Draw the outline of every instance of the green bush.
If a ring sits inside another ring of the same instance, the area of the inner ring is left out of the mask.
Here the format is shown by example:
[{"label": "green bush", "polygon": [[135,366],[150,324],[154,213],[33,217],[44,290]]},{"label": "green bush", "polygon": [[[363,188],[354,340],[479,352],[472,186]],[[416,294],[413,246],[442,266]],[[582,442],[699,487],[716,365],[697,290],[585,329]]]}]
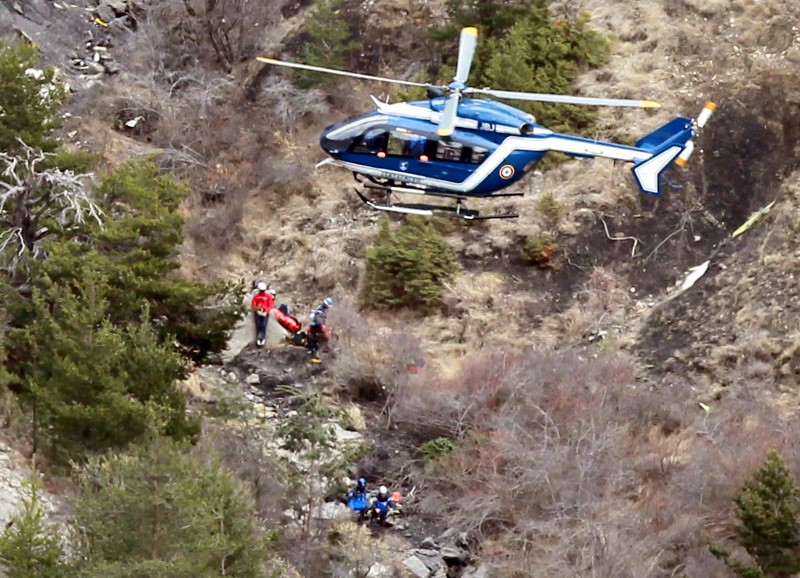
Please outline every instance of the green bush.
[{"label": "green bush", "polygon": [[0,151],[5,152],[19,149],[19,138],[29,146],[47,151],[53,151],[58,143],[47,135],[59,125],[58,111],[65,94],[64,89],[53,84],[54,72],[51,68],[44,69],[39,77],[25,73],[29,69],[36,69],[38,62],[38,47],[21,42],[9,43],[0,38]]},{"label": "green bush", "polygon": [[424,313],[440,305],[444,284],[459,270],[455,257],[450,247],[427,220],[411,216],[394,234],[390,229],[388,221],[383,221],[374,245],[366,251],[366,281],[364,299],[366,305],[377,308],[391,308],[406,307],[417,308]]},{"label": "green bush", "polygon": [[418,449],[420,455],[423,463],[428,463],[451,455],[456,448],[455,444],[451,439],[444,437],[439,437],[422,444]]},{"label": "green bush", "polygon": [[261,565],[268,556],[266,537],[256,530],[255,504],[252,496],[243,483],[232,476],[215,457],[201,458],[186,453],[181,445],[160,439],[126,453],[92,459],[80,476],[82,495],[76,507],[76,526],[80,533],[75,558],[76,574],[85,578],[179,578],[225,576],[236,578],[262,578]]},{"label": "green bush", "polygon": [[559,247],[554,238],[548,234],[531,237],[525,237],[521,251],[522,258],[529,264],[544,268],[554,267],[553,258]]},{"label": "green bush", "polygon": [[538,197],[536,203],[536,207],[539,213],[543,215],[550,225],[554,226],[558,224],[558,223],[566,213],[566,208],[555,196],[552,192],[546,192]]}]

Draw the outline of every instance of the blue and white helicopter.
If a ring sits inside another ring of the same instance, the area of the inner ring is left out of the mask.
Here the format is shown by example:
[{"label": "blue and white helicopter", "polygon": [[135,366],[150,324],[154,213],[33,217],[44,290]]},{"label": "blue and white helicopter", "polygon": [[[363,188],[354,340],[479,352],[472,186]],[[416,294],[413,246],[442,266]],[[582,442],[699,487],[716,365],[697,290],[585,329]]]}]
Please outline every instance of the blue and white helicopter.
[{"label": "blue and white helicopter", "polygon": [[[320,138],[320,144],[330,157],[316,166],[335,165],[351,170],[359,182],[366,176],[365,188],[379,191],[382,200],[371,199],[357,189],[358,196],[369,206],[378,210],[428,216],[444,216],[470,219],[513,218],[518,214],[504,213],[484,216],[462,205],[467,198],[491,198],[523,195],[498,192],[520,180],[549,151],[557,151],[573,157],[602,157],[631,162],[634,179],[643,193],[660,195],[660,175],[672,164],[685,165],[694,150],[694,141],[717,106],[708,101],[696,120],[679,116],[645,136],[631,146],[555,133],[538,124],[533,116],[506,104],[484,98],[468,98],[475,95],[504,99],[598,106],[655,108],[661,106],[653,101],[583,97],[470,88],[466,84],[477,42],[477,28],[468,27],[461,30],[456,74],[451,84],[440,86],[387,78],[259,57],[263,63],[357,78],[427,88],[430,100],[388,104],[372,98],[378,110],[351,117],[326,128]],[[455,201],[454,206],[394,202],[392,195],[408,193],[449,198]]]}]

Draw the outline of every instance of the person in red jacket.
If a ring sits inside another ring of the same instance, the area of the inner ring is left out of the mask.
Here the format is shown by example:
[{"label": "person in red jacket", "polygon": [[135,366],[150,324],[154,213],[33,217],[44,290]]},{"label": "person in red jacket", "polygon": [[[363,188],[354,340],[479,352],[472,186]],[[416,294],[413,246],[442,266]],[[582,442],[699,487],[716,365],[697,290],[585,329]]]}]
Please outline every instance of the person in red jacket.
[{"label": "person in red jacket", "polygon": [[257,291],[253,296],[251,301],[256,327],[256,335],[257,337],[256,344],[259,348],[264,345],[266,336],[266,329],[270,311],[274,305],[274,298],[275,292],[267,289],[267,284],[260,280],[257,284]]}]

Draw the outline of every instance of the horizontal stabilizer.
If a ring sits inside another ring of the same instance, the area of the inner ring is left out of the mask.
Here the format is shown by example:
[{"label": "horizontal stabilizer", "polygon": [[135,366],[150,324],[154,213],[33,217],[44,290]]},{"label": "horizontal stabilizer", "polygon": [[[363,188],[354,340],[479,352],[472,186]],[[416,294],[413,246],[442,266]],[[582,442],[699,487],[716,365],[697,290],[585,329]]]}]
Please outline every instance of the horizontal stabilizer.
[{"label": "horizontal stabilizer", "polygon": [[658,149],[662,149],[669,145],[678,144],[682,149],[686,142],[694,136],[692,130],[692,119],[681,117],[677,117],[640,139],[636,143],[636,147],[647,151],[654,152]]}]

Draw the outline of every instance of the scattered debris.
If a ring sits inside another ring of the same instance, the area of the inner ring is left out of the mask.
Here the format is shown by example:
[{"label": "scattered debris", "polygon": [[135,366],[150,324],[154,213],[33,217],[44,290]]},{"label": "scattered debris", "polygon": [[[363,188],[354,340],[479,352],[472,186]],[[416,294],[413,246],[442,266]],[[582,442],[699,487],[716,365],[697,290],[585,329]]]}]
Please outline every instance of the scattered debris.
[{"label": "scattered debris", "polygon": [[759,210],[749,217],[747,221],[732,233],[732,237],[735,238],[739,236],[747,231],[765,214],[774,206],[775,202],[774,200],[767,205]]},{"label": "scattered debris", "polygon": [[690,288],[707,272],[710,260],[707,261],[698,266],[691,268],[689,274],[679,288],[678,293],[682,293]]},{"label": "scattered debris", "polygon": [[140,115],[130,120],[129,120],[124,123],[126,127],[133,128],[135,128],[140,121],[144,119],[144,117]]}]

